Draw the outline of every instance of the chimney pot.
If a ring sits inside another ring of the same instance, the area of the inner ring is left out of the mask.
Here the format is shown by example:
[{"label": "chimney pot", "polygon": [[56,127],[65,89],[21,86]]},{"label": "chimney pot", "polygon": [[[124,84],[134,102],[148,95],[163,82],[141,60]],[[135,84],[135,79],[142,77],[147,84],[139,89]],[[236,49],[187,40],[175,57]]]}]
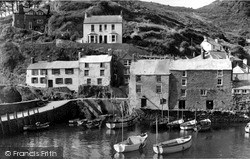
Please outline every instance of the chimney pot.
[{"label": "chimney pot", "polygon": [[208,40],[207,36],[204,36],[204,41],[207,42]]},{"label": "chimney pot", "polygon": [[81,52],[78,52],[78,60],[80,60],[81,56]]}]

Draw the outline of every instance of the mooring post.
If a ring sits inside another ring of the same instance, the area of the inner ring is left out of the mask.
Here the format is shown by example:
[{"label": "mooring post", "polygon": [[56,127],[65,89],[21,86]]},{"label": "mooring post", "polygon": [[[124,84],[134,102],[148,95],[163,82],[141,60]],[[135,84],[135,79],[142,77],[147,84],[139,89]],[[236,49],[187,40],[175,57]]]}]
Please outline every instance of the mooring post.
[{"label": "mooring post", "polygon": [[28,111],[28,115],[29,123],[31,126],[32,123],[31,122],[29,110]]},{"label": "mooring post", "polygon": [[0,115],[0,121],[2,133],[4,136],[5,133],[2,121],[2,117]]},{"label": "mooring post", "polygon": [[11,133],[12,133],[11,128],[10,121],[9,114],[6,114],[8,123],[9,131]]},{"label": "mooring post", "polygon": [[25,124],[24,114],[22,110],[22,116],[23,126],[27,124]]},{"label": "mooring post", "polygon": [[38,122],[37,118],[37,114],[35,113],[35,109],[33,109],[33,116],[34,114],[35,123]]},{"label": "mooring post", "polygon": [[19,132],[20,129],[18,121],[17,112],[14,112],[14,118],[16,122],[18,130]]}]

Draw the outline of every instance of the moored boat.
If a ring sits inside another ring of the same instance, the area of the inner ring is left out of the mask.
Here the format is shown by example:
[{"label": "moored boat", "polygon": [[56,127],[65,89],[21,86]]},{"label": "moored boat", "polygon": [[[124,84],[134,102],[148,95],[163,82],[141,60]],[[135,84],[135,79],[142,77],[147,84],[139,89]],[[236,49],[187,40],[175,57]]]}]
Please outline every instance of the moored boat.
[{"label": "moored boat", "polygon": [[194,118],[194,120],[192,120],[185,122],[181,124],[180,125],[180,129],[185,130],[189,130],[197,128],[196,127],[197,122]]},{"label": "moored boat", "polygon": [[89,129],[93,129],[100,128],[102,123],[102,120],[98,118],[97,119],[91,120],[86,123],[86,127]]},{"label": "moored boat", "polygon": [[114,145],[114,149],[118,152],[128,152],[138,150],[142,148],[146,145],[148,135],[146,134],[148,133],[144,133],[136,136],[131,136],[129,137],[125,140]]},{"label": "moored boat", "polygon": [[153,149],[155,153],[160,154],[173,153],[185,150],[191,147],[192,143],[192,136],[190,135],[188,136],[187,136],[166,141],[165,142],[161,142],[157,144],[155,144],[153,145]]},{"label": "moored boat", "polygon": [[245,132],[248,133],[249,133],[250,129],[250,122],[246,124],[248,125],[245,126]]},{"label": "moored boat", "polygon": [[122,119],[124,118],[121,119],[117,118],[113,120],[109,121],[106,122],[106,126],[110,129],[120,128],[125,127],[127,127],[135,125],[136,121],[136,117],[135,116],[131,116],[126,118]]},{"label": "moored boat", "polygon": [[158,123],[155,122],[157,121],[152,121],[150,124],[151,128],[156,128],[156,124],[158,124],[158,128],[161,129],[167,128],[168,120],[168,118],[161,118],[158,122],[157,120]]},{"label": "moored boat", "polygon": [[178,119],[180,120],[175,120],[171,122],[170,122],[166,125],[170,128],[180,128],[180,124],[184,123],[184,120],[182,119]]},{"label": "moored boat", "polygon": [[211,120],[209,119],[204,119],[198,122],[197,123],[197,127],[198,131],[207,131],[211,129]]},{"label": "moored boat", "polygon": [[43,123],[42,124],[39,122],[37,122],[33,125],[24,125],[23,128],[24,131],[35,131],[43,129],[47,129],[49,126],[49,122]]}]

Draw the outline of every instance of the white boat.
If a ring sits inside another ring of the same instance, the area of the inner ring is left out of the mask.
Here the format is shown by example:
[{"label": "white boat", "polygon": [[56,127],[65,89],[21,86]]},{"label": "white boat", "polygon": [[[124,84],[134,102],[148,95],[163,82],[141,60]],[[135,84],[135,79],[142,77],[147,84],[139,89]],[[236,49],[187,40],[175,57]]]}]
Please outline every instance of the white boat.
[{"label": "white boat", "polygon": [[175,120],[171,122],[170,122],[166,125],[171,128],[180,128],[180,124],[184,123],[184,120],[182,119],[178,119],[180,120]]},{"label": "white boat", "polygon": [[127,139],[114,145],[114,149],[118,152],[126,152],[138,150],[142,148],[146,145],[147,137],[148,137],[147,133],[143,133],[143,134],[135,136],[131,136]]},{"label": "white boat", "polygon": [[246,124],[248,125],[245,126],[245,132],[248,133],[249,133],[250,127],[250,122]]},{"label": "white boat", "polygon": [[112,121],[107,121],[106,124],[107,128],[112,129],[121,128],[123,127],[127,127],[135,125],[136,121],[136,117],[132,116],[129,116],[129,117],[122,119],[118,119],[118,118]]},{"label": "white boat", "polygon": [[191,147],[192,143],[192,137],[190,134],[189,136],[178,138],[170,140],[156,144],[153,145],[153,149],[155,153],[160,154],[173,153],[185,150]]},{"label": "white boat", "polygon": [[180,129],[185,130],[195,129],[196,127],[197,122],[194,118],[194,120],[188,121],[181,124],[180,125]]}]

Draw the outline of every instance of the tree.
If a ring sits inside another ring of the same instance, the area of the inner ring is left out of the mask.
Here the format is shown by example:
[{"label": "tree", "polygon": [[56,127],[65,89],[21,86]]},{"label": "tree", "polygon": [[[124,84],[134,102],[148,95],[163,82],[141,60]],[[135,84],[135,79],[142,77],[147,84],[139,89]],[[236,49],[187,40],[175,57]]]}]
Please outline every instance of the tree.
[{"label": "tree", "polygon": [[239,45],[243,46],[244,48],[246,41],[243,37],[239,37],[237,40]]},{"label": "tree", "polygon": [[246,52],[242,46],[238,46],[234,47],[231,51],[231,54],[234,56],[236,56],[240,58],[240,59],[249,58],[249,56],[247,52]]}]

